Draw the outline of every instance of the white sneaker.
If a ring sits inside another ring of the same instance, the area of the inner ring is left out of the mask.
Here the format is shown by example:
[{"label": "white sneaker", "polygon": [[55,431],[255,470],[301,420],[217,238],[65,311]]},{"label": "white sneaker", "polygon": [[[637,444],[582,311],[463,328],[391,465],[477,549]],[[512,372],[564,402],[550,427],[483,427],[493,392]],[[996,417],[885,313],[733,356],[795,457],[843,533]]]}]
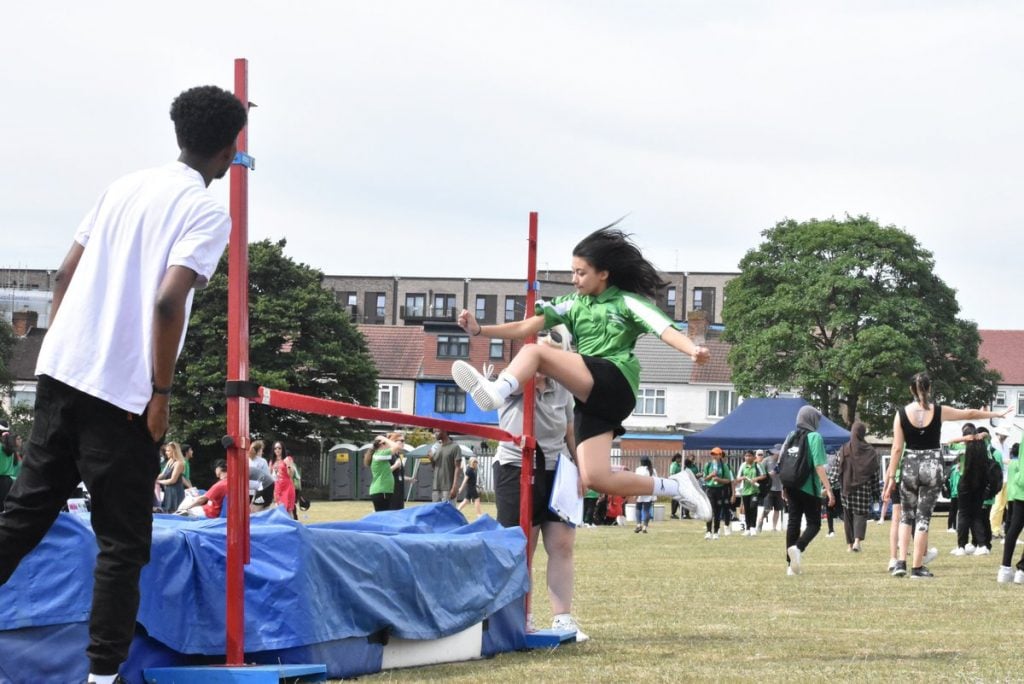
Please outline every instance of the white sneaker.
[{"label": "white sneaker", "polygon": [[718,533],[714,533],[712,536],[712,540],[717,540],[719,539],[719,535]]},{"label": "white sneaker", "polygon": [[504,402],[492,383],[488,380],[470,364],[462,360],[458,360],[452,364],[452,376],[457,385],[469,395],[481,410],[488,411],[495,410]]},{"label": "white sneaker", "polygon": [[958,547],[949,552],[954,556],[964,556],[969,555],[969,552],[963,547]]},{"label": "white sneaker", "polygon": [[576,622],[570,614],[563,614],[554,617],[552,624],[552,629],[558,631],[576,631],[576,642],[581,643],[586,641],[590,638],[581,630]]},{"label": "white sneaker", "polygon": [[753,529],[749,531],[749,536],[757,536],[758,532],[758,530],[757,529]]},{"label": "white sneaker", "polygon": [[1010,583],[1014,577],[1014,572],[1013,568],[1006,566],[1001,566],[998,571],[996,581],[999,583]]},{"label": "white sneaker", "polygon": [[802,573],[801,564],[801,553],[797,546],[789,546],[787,550],[790,560],[790,568],[794,573],[798,575]]},{"label": "white sneaker", "polygon": [[966,554],[970,555],[974,553],[976,549],[976,547],[972,544],[968,543],[965,547],[963,547],[966,553]]},{"label": "white sneaker", "polygon": [[947,528],[947,533],[954,534],[958,533],[956,532],[958,531],[954,528]]},{"label": "white sneaker", "polygon": [[930,547],[926,552],[924,556],[922,561],[922,565],[927,565],[933,561],[938,557],[939,553],[937,547]]},{"label": "white sneaker", "polygon": [[690,471],[685,469],[669,477],[679,484],[679,493],[675,498],[697,519],[705,521],[710,520],[713,514],[711,505],[707,494],[701,489],[695,475]]},{"label": "white sneaker", "polygon": [[787,567],[787,573],[786,571],[787,576],[793,576],[797,575],[796,571],[795,573],[792,567]]},{"label": "white sneaker", "polygon": [[972,555],[977,556],[981,556],[990,555],[991,551],[988,547],[981,546],[976,548]]},{"label": "white sneaker", "polygon": [[707,540],[711,540],[712,538],[712,533],[710,532],[706,532],[704,536],[704,539]]},{"label": "white sneaker", "polygon": [[1016,584],[1024,585],[1024,570],[1017,569],[1014,574],[1013,581]]},{"label": "white sneaker", "polygon": [[827,535],[828,538],[833,538],[836,536],[834,532],[829,532]]}]

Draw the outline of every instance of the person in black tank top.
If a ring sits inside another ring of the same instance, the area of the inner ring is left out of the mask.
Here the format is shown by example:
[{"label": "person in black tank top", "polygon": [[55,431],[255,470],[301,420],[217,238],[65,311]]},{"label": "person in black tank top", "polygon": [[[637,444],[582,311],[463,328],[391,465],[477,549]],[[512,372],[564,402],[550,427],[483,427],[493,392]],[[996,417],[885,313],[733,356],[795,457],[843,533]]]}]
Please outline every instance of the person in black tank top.
[{"label": "person in black tank top", "polygon": [[[902,502],[900,523],[898,559],[892,572],[894,576],[907,575],[906,563],[912,528],[916,529],[911,574],[912,579],[930,579],[934,575],[922,564],[927,546],[930,520],[941,486],[943,473],[940,446],[941,424],[943,420],[975,420],[1002,416],[1006,413],[975,409],[963,410],[931,403],[931,378],[925,373],[917,373],[911,380],[910,389],[915,401],[899,410],[893,421],[893,442],[883,496],[883,508],[892,495],[897,468],[900,469],[899,491]],[[931,419],[926,419],[928,412],[932,412]]]}]

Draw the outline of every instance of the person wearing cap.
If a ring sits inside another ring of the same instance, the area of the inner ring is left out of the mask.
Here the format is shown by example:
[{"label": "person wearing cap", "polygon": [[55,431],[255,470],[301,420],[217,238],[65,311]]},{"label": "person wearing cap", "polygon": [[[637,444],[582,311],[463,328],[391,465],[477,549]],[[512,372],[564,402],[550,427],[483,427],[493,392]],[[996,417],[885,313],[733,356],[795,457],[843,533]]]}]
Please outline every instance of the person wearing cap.
[{"label": "person wearing cap", "polygon": [[770,489],[764,497],[757,524],[757,530],[761,532],[770,510],[772,516],[771,531],[779,531],[783,508],[782,484],[778,469],[778,456],[782,444],[777,444],[768,450],[768,454],[762,459],[762,466],[770,479]]},{"label": "person wearing cap", "polygon": [[[716,446],[710,452],[712,458],[705,466],[703,472],[703,478],[712,509],[712,517],[706,522],[707,530],[704,539],[717,540],[723,519],[728,523],[728,512],[730,508],[733,489],[734,474],[729,466],[724,460],[724,452],[721,448]],[[724,534],[728,534],[727,526]]]}]

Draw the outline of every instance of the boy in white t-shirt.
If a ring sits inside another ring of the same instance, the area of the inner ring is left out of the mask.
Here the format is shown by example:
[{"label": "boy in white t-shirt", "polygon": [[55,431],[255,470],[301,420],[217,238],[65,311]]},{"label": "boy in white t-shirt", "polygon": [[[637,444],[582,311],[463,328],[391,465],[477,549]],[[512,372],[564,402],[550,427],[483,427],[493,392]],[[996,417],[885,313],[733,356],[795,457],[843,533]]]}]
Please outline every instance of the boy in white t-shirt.
[{"label": "boy in white t-shirt", "polygon": [[151,497],[158,466],[158,446],[167,431],[174,366],[184,338],[194,288],[204,288],[228,242],[231,217],[207,190],[211,182],[225,175],[235,157],[237,137],[247,121],[246,108],[233,94],[211,85],[184,90],[172,103],[170,112],[181,154],[175,163],[123,176],[108,187],[77,229],[71,248],[57,272],[49,326],[37,362],[38,381],[34,425],[21,473],[7,501],[7,513],[0,518],[0,582],[7,582],[23,557],[39,543],[79,481],[84,481],[92,497],[91,519],[98,546],[87,655],[90,661],[89,682],[113,683],[133,637],[139,602],[139,576],[149,559],[152,529]]}]

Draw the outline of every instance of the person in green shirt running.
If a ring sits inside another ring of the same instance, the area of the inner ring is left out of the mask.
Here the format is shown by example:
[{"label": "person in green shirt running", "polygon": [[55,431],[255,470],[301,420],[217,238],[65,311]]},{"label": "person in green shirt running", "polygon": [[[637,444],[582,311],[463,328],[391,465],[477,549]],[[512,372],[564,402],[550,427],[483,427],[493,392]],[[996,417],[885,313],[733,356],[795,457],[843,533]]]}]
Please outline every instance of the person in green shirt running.
[{"label": "person in green shirt running", "polygon": [[698,363],[708,362],[711,353],[675,328],[673,321],[651,301],[665,284],[658,272],[625,233],[611,225],[594,232],[575,245],[572,261],[572,283],[576,292],[537,304],[534,315],[524,320],[495,325],[481,325],[471,311],[462,310],[457,323],[472,336],[512,339],[528,339],[543,329],[565,324],[573,336],[578,351],[566,351],[532,343],[526,344],[494,382],[464,361],[456,361],[451,369],[455,382],[485,411],[495,410],[517,389],[539,372],[552,378],[572,392],[576,400],[574,424],[580,473],[586,486],[608,494],[627,496],[647,495],[675,497],[701,520],[711,518],[711,505],[692,473],[685,470],[669,478],[652,477],[625,471],[613,472],[610,459],[613,438],[623,433],[622,421],[634,411],[641,369],[633,350],[638,337],[649,332]]}]

